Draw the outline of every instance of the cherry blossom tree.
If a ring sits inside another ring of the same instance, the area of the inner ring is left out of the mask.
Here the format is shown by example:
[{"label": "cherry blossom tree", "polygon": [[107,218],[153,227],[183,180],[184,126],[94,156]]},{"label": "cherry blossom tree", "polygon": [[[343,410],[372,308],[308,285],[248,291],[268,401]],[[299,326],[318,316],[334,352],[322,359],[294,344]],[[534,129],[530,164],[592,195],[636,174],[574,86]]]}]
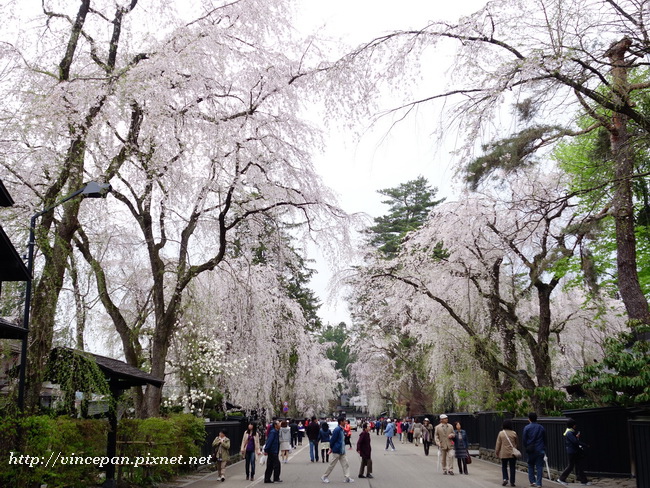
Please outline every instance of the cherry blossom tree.
[{"label": "cherry blossom tree", "polygon": [[[28,404],[37,406],[42,366],[52,343],[58,302],[73,252],[79,252],[94,275],[97,295],[120,338],[127,363],[149,369],[154,376],[165,377],[167,354],[191,284],[202,274],[224,269],[225,263],[268,239],[269,222],[278,229],[291,223],[295,235],[308,240],[313,233],[337,234],[339,243],[347,241],[346,218],[313,169],[310,152],[322,146],[317,132],[298,116],[303,105],[319,82],[314,77],[323,69],[314,60],[307,41],[293,40],[290,25],[290,2],[251,0],[231,2],[206,2],[193,14],[178,15],[175,4],[152,6],[137,1],[123,2],[83,0],[75,9],[63,2],[43,2],[41,14],[15,32],[14,44],[2,44],[8,67],[3,71],[2,144],[6,155],[1,167],[12,177],[4,180],[12,186],[24,185],[32,192],[21,201],[22,216],[56,201],[62,193],[79,188],[86,179],[94,178],[112,183],[114,200],[81,212],[78,199],[44,215],[37,225],[38,246],[46,261],[38,266],[31,327]],[[162,391],[151,387],[136,401],[141,415],[157,414]],[[327,367],[324,376],[335,381]],[[310,367],[299,362],[303,372]]]},{"label": "cherry blossom tree", "polygon": [[[381,324],[396,323],[427,344],[433,344],[431,370],[456,374],[470,355],[484,372],[493,391],[503,393],[517,386],[524,389],[553,388],[558,379],[568,379],[572,371],[560,371],[567,363],[555,363],[553,358],[566,353],[574,367],[580,366],[580,359],[588,361],[599,357],[601,331],[616,329],[615,304],[582,301],[567,297],[561,286],[566,272],[562,264],[575,250],[580,237],[570,231],[581,219],[564,195],[562,178],[556,173],[530,171],[491,193],[468,195],[462,201],[443,204],[435,208],[425,226],[408,236],[399,257],[393,262],[378,260],[363,270],[355,284],[355,301],[362,311]],[[542,402],[533,398],[537,410],[543,410]],[[583,351],[582,357],[576,354],[576,346]]]},{"label": "cherry blossom tree", "polygon": [[[594,209],[594,216],[609,210],[615,219],[618,287],[631,324],[650,324],[648,302],[639,284],[637,270],[632,183],[643,175],[636,174],[633,148],[649,136],[650,119],[644,103],[637,102],[648,93],[647,69],[650,44],[646,21],[648,4],[645,0],[601,0],[593,2],[556,0],[516,1],[497,0],[489,2],[480,10],[453,23],[433,22],[418,30],[397,31],[367,42],[341,60],[340,69],[361,65],[367,70],[360,96],[375,99],[379,96],[378,86],[404,83],[404,74],[420,73],[420,63],[431,50],[457,48],[448,89],[405,100],[402,105],[388,111],[398,120],[423,104],[444,101],[448,110],[441,119],[441,131],[458,132],[465,138],[463,171],[471,185],[476,186],[498,168],[512,170],[540,159],[540,150],[564,138],[600,129],[605,131],[611,151],[612,197],[603,207]],[[513,135],[492,144],[491,151],[495,157],[478,161],[477,165],[467,167],[467,158],[479,144],[504,133]],[[538,122],[524,128],[514,127],[505,111],[514,103]],[[576,123],[580,117],[572,114],[588,115],[592,122],[585,127]]]}]

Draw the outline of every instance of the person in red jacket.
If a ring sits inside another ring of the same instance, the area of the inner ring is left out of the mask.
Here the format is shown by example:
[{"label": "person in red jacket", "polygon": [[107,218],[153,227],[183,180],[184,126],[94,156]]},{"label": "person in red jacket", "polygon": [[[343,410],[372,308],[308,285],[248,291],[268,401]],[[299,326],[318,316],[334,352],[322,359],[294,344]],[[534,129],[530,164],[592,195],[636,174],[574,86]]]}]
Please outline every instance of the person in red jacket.
[{"label": "person in red jacket", "polygon": [[[359,436],[357,443],[357,451],[361,457],[361,463],[359,473],[359,478],[373,478],[372,473],[371,444],[371,440],[369,432],[369,425],[365,421],[362,426],[362,431]],[[367,475],[363,474],[365,467]]]},{"label": "person in red jacket", "polygon": [[351,428],[350,421],[348,420],[347,419],[344,428],[344,432],[345,436],[344,441],[345,439],[345,445],[350,446],[348,447],[352,448],[351,441]]}]

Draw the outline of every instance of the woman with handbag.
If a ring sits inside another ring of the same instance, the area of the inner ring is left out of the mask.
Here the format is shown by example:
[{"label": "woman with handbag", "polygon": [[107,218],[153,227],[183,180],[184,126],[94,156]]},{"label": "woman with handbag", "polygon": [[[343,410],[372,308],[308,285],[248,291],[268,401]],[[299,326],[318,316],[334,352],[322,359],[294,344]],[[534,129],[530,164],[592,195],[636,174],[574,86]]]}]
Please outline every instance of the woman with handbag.
[{"label": "woman with handbag", "polygon": [[227,463],[229,459],[230,441],[226,436],[226,432],[222,429],[211,445],[214,449],[214,453],[216,460],[215,464],[218,476],[222,482],[225,481],[225,471]]},{"label": "woman with handbag", "polygon": [[[521,453],[518,449],[518,437],[513,428],[513,424],[511,419],[504,419],[502,426],[503,430],[498,434],[496,443],[495,452],[496,456],[501,459],[502,467],[502,475],[503,479],[502,486],[506,486],[509,480],[511,488],[515,486],[515,481],[516,463],[517,459],[521,457]],[[508,477],[508,468],[510,475]]]},{"label": "woman with handbag", "polygon": [[246,431],[244,434],[241,445],[240,451],[245,460],[245,464],[246,480],[253,480],[255,473],[255,456],[261,452],[259,434],[257,433],[256,424],[250,422]]},{"label": "woman with handbag", "polygon": [[463,474],[468,475],[467,464],[467,459],[469,456],[469,446],[467,438],[466,431],[461,428],[461,424],[457,421],[454,425],[454,437],[453,437],[455,453],[459,470],[459,474]]}]

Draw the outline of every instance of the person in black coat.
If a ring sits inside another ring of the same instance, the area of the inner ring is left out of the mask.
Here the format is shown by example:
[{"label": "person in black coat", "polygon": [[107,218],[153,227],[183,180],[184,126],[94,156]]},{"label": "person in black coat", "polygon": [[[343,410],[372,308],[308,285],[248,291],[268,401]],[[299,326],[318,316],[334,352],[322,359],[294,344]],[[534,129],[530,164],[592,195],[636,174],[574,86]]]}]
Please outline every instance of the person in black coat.
[{"label": "person in black coat", "polygon": [[580,439],[580,432],[577,431],[577,425],[575,419],[569,418],[567,421],[567,428],[564,434],[565,438],[565,446],[569,459],[569,464],[559,477],[559,482],[564,485],[568,485],[566,479],[575,467],[576,479],[583,485],[590,485],[583,469],[582,462],[584,456],[583,453],[586,446]]},{"label": "person in black coat", "polygon": [[[280,423],[276,420],[269,432],[269,434],[264,447],[264,454],[267,458],[265,473],[264,478],[264,483],[281,482],[280,478],[281,466],[279,459],[280,444],[279,437],[279,433]],[[273,474],[273,479],[270,478]]]},{"label": "person in black coat", "polygon": [[[364,422],[362,426],[362,431],[359,436],[357,443],[357,451],[361,457],[361,463],[358,478],[373,478],[372,473],[371,444],[371,436],[370,436],[368,423]],[[366,469],[366,474],[364,477],[364,466]]]},{"label": "person in black coat", "polygon": [[309,440],[310,448],[310,456],[311,462],[319,462],[318,447],[318,440],[320,429],[320,427],[315,416],[313,416],[310,423],[306,428],[306,433]]}]

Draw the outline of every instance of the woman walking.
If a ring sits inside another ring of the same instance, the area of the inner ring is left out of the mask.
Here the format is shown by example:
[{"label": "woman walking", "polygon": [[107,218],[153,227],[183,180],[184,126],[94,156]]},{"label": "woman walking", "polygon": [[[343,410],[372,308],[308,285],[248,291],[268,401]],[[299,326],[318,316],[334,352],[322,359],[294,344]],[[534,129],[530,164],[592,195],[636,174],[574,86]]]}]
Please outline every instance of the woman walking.
[{"label": "woman walking", "polygon": [[249,423],[246,431],[244,434],[241,445],[240,451],[245,460],[245,464],[246,480],[253,480],[255,473],[255,456],[260,453],[260,440],[259,435],[257,432],[256,424]]},{"label": "woman walking", "polygon": [[417,448],[419,446],[422,434],[422,423],[420,423],[419,419],[413,423],[412,428],[414,444]]},{"label": "woman walking", "polygon": [[323,421],[320,428],[318,439],[321,450],[321,458],[323,463],[328,462],[329,464],[329,457],[330,441],[332,433],[327,422]]},{"label": "woman walking", "polygon": [[454,439],[455,457],[456,457],[459,470],[459,474],[468,474],[467,465],[467,457],[469,456],[467,436],[465,430],[461,429],[461,424],[457,421],[454,426]]},{"label": "woman walking", "polygon": [[289,452],[291,448],[291,430],[286,420],[281,422],[281,427],[279,432],[280,450],[281,454],[280,459],[281,462],[284,461],[285,465],[288,461]]},{"label": "woman walking", "polygon": [[226,436],[226,432],[222,429],[211,445],[215,449],[214,454],[215,452],[217,474],[221,481],[225,481],[225,471],[227,463],[229,459],[230,440]]},{"label": "woman walking", "polygon": [[[509,481],[511,487],[515,487],[515,482],[516,464],[517,458],[515,454],[515,449],[518,449],[518,437],[513,428],[513,424],[511,419],[504,419],[502,426],[503,430],[498,434],[495,449],[495,455],[501,460],[503,481],[501,486],[506,486]],[[508,477],[508,469],[510,474]]]}]

